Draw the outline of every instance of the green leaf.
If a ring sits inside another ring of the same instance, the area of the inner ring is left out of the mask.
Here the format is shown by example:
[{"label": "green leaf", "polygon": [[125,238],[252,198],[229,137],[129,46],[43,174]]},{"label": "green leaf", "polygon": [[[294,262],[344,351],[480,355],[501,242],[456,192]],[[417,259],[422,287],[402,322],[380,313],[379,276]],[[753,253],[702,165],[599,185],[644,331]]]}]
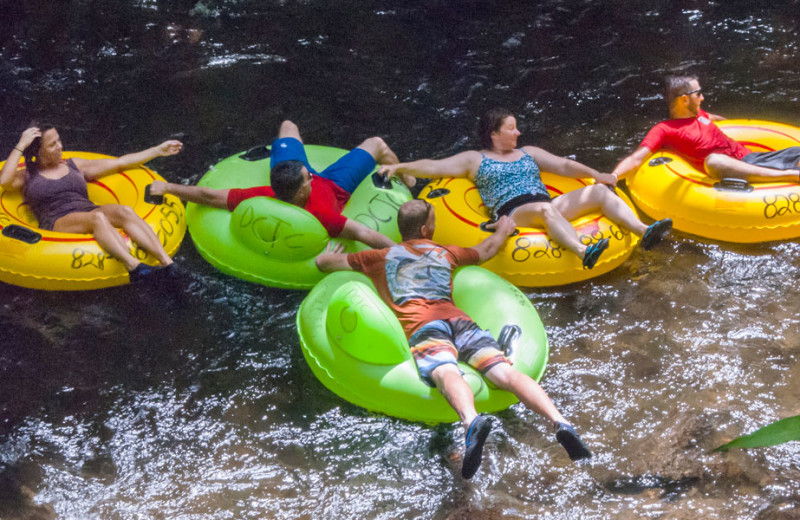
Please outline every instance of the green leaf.
[{"label": "green leaf", "polygon": [[718,447],[714,451],[727,451],[732,448],[752,448],[770,446],[792,441],[800,440],[800,415],[792,417],[786,418],[766,426],[750,434],[739,437],[728,443]]}]

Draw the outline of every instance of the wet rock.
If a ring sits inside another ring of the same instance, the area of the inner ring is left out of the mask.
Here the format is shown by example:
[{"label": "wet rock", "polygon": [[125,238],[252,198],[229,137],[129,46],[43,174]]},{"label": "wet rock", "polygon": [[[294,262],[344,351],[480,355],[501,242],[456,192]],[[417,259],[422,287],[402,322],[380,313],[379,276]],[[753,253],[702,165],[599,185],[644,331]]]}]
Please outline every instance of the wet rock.
[{"label": "wet rock", "polygon": [[36,504],[33,500],[35,494],[32,488],[41,478],[30,466],[21,466],[19,467],[8,467],[0,472],[0,518],[7,520],[52,520],[56,518],[53,508],[48,504]]},{"label": "wet rock", "polygon": [[637,380],[646,380],[654,377],[658,375],[661,369],[661,365],[659,361],[652,356],[644,353],[633,351],[629,351],[624,354],[625,362],[629,372],[628,377]]},{"label": "wet rock", "polygon": [[[662,500],[676,500],[695,489],[716,488],[721,480],[736,486],[762,485],[771,479],[764,465],[751,455],[710,453],[712,449],[722,443],[722,436],[718,431],[719,425],[726,423],[730,420],[729,414],[723,413],[712,414],[694,411],[676,413],[674,422],[665,422],[644,437],[626,446],[622,450],[639,453],[630,457],[630,463],[625,474],[614,474],[613,470],[604,475],[595,475],[603,487],[610,492],[627,495],[638,495],[644,497],[654,493]],[[599,473],[607,471],[599,467]]]},{"label": "wet rock", "polygon": [[781,499],[777,501],[761,511],[759,513],[756,517],[756,520],[800,520],[800,499],[796,498],[790,499]]}]

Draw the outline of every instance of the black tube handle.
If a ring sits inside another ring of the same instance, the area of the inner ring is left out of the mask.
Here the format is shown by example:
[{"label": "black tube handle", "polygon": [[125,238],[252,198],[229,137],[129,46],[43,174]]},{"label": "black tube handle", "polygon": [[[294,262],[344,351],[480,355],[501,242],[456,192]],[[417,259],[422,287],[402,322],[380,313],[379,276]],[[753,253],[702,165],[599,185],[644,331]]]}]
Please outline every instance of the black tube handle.
[{"label": "black tube handle", "polygon": [[752,192],[754,188],[745,179],[731,178],[724,178],[714,184],[714,189],[720,191],[750,192]]},{"label": "black tube handle", "polygon": [[29,228],[13,224],[6,226],[2,229],[2,235],[20,241],[30,244],[35,244],[41,240],[42,236],[41,234]]}]

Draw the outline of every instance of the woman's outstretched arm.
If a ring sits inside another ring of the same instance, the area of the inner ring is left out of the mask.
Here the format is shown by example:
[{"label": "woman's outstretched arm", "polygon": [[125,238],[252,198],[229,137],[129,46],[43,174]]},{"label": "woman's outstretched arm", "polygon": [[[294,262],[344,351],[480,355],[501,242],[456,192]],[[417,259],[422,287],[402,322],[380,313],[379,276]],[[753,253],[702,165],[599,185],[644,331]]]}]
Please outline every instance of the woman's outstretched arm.
[{"label": "woman's outstretched arm", "polygon": [[141,165],[157,157],[174,155],[180,152],[183,146],[181,142],[176,140],[169,140],[158,145],[139,152],[128,154],[117,158],[101,159],[85,159],[77,158],[73,159],[76,165],[81,171],[87,180],[93,180],[114,173],[118,173],[127,169]]}]

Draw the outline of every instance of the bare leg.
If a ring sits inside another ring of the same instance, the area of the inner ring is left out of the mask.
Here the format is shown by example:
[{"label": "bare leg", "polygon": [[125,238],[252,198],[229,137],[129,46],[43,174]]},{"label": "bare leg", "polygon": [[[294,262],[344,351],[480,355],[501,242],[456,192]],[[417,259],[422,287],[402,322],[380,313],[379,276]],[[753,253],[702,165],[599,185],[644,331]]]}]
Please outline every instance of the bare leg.
[{"label": "bare leg", "polygon": [[300,134],[298,126],[289,120],[286,120],[281,123],[278,133],[278,138],[292,137],[298,139],[301,143],[303,142]]},{"label": "bare leg", "polygon": [[91,212],[78,212],[69,214],[57,220],[54,225],[53,231],[69,233],[81,233],[92,234],[102,249],[108,252],[114,257],[121,261],[127,270],[131,271],[140,264],[140,261],[134,258],[128,249],[127,243],[123,240],[119,233],[104,214],[96,210]]},{"label": "bare leg", "polygon": [[484,376],[498,387],[512,393],[529,409],[555,423],[559,422],[568,423],[558,410],[547,394],[535,380],[513,368],[504,362],[491,368]]},{"label": "bare leg", "polygon": [[631,231],[641,237],[647,229],[646,225],[640,221],[633,211],[623,200],[608,189],[605,185],[595,184],[568,193],[554,199],[553,204],[560,212],[566,220],[572,220],[591,212],[599,210],[613,222]]},{"label": "bare leg", "polygon": [[462,376],[457,366],[452,364],[446,364],[438,366],[430,375],[437,388],[453,409],[457,412],[466,431],[477,415],[474,404],[474,397],[471,389]]},{"label": "bare leg", "polygon": [[[228,189],[215,189],[197,186],[187,186],[180,184],[168,183],[161,181],[155,181],[151,184],[150,193],[156,195],[172,194],[178,197],[182,200],[220,209],[228,209],[227,203],[229,191]],[[281,123],[278,133],[278,138],[293,137],[302,142],[298,126],[289,120],[286,120]]]},{"label": "bare leg", "polygon": [[554,241],[570,250],[580,258],[585,258],[586,246],[581,243],[574,228],[567,219],[566,220],[552,202],[536,202],[522,205],[513,212],[511,217],[517,226],[526,227],[543,226]]},{"label": "bare leg", "polygon": [[121,228],[129,235],[131,239],[143,249],[158,259],[161,264],[165,266],[173,263],[173,261],[166,252],[150,226],[134,212],[132,208],[122,205],[110,204],[99,207],[91,213],[103,213],[112,226]]},{"label": "bare leg", "polygon": [[705,165],[707,173],[712,177],[718,179],[725,177],[729,177],[743,179],[749,182],[800,182],[800,170],[779,170],[753,165],[737,159],[721,154],[711,154],[706,158]]},{"label": "bare leg", "polygon": [[197,186],[187,186],[180,184],[169,183],[162,181],[154,181],[151,185],[150,194],[157,195],[171,194],[178,197],[182,200],[216,208],[227,209],[228,189],[215,189]]},{"label": "bare leg", "polygon": [[[377,163],[383,165],[399,163],[399,160],[395,154],[382,138],[378,137],[371,137],[360,144],[358,147],[370,153]],[[416,178],[407,174],[398,174],[399,179],[410,188],[414,186],[416,182]]]},{"label": "bare leg", "polygon": [[571,460],[578,460],[592,457],[591,452],[583,442],[570,424],[560,413],[544,390],[539,386],[537,382],[528,376],[514,369],[509,365],[504,363],[493,367],[486,373],[486,377],[498,387],[513,393],[527,408],[550,420],[556,428],[556,439],[566,450]]}]

